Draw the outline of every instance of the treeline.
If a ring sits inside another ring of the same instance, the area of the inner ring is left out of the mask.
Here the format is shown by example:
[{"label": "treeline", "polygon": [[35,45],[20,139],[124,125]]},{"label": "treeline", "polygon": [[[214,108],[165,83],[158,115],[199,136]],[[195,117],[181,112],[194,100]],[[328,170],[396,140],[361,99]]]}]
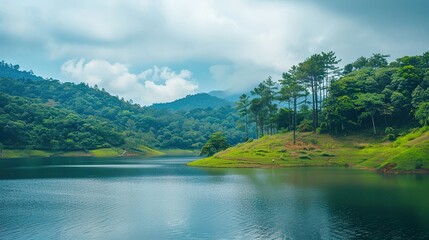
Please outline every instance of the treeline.
[{"label": "treeline", "polygon": [[41,80],[45,80],[41,77],[37,76],[32,72],[34,71],[27,71],[21,70],[19,65],[18,64],[14,65],[9,63],[7,63],[2,60],[0,63],[0,69],[1,77],[17,79],[22,79]]},{"label": "treeline", "polygon": [[[85,84],[61,83],[57,80],[33,80],[25,78],[17,79],[0,77],[0,93],[8,94],[2,96],[10,100],[12,96],[18,96],[23,101],[49,107],[63,113],[51,116],[47,112],[39,111],[41,119],[51,118],[60,122],[71,113],[78,117],[81,122],[75,126],[81,126],[88,122],[91,126],[96,128],[106,123],[117,140],[116,142],[108,141],[103,142],[97,141],[93,144],[88,144],[80,137],[73,136],[72,132],[62,134],[64,141],[73,139],[76,144],[69,148],[61,143],[59,149],[74,149],[97,148],[105,143],[117,146],[130,147],[141,145],[157,148],[167,148],[200,149],[208,139],[210,134],[214,132],[224,132],[232,144],[240,142],[243,137],[243,133],[236,130],[235,125],[238,118],[234,108],[228,105],[216,108],[201,108],[189,110],[172,111],[165,109],[156,109],[140,106],[132,102],[111,95],[104,90],[97,87],[90,87]],[[0,135],[7,136],[21,136],[24,131],[36,140],[41,137],[34,131],[28,131],[30,124],[48,128],[63,128],[60,124],[45,125],[41,122],[34,122],[30,119],[26,120],[27,112],[31,112],[36,106],[26,104],[19,108],[21,115],[8,111],[0,111]],[[0,143],[11,148],[25,146],[29,148],[57,149],[56,145],[40,140],[38,144],[32,142],[3,137]],[[11,121],[23,121],[21,125],[8,129]],[[76,127],[75,132],[81,131]],[[50,136],[48,138],[55,139]]]},{"label": "treeline", "polygon": [[283,129],[287,130],[314,131],[337,134],[371,127],[376,135],[378,127],[384,127],[385,131],[394,135],[395,129],[406,125],[427,124],[429,119],[429,51],[419,56],[406,56],[389,63],[387,59],[388,55],[374,54],[370,58],[361,57],[352,63],[345,65],[344,70],[337,67],[339,61],[334,52],[322,53],[311,56],[304,61],[292,67],[282,75],[282,79],[274,82],[270,77],[261,83],[248,94],[243,94],[237,103],[236,108],[241,118],[240,126],[249,139],[249,128],[255,128],[258,137],[268,134],[272,134]]},{"label": "treeline", "polygon": [[323,117],[323,121],[320,126],[322,131],[332,133],[336,133],[370,127],[377,133],[377,126],[384,127],[387,132],[394,132],[394,128],[398,128],[407,125],[427,124],[427,120],[429,116],[429,51],[419,56],[406,56],[389,63],[385,60],[387,56],[380,55],[376,55],[377,62],[370,58],[360,58],[350,65],[346,65],[343,77],[333,83],[329,89],[330,93],[324,102]]}]

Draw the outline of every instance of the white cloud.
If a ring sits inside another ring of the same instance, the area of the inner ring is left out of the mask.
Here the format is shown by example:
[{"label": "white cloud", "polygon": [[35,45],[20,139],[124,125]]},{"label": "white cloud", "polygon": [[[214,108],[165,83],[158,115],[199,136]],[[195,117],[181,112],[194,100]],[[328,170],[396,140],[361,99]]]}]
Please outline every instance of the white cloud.
[{"label": "white cloud", "polygon": [[143,71],[139,74],[130,73],[128,68],[124,65],[119,63],[112,64],[104,60],[95,60],[87,61],[81,59],[79,60],[70,60],[64,63],[61,68],[63,74],[71,80],[78,83],[82,82],[87,83],[91,86],[97,85],[100,88],[104,88],[110,93],[127,99],[131,99],[135,102],[144,105],[148,105],[155,103],[167,102],[195,93],[198,89],[198,84],[190,80],[192,73],[187,70],[182,70],[177,73],[166,66],[160,68],[156,66],[150,69]]},{"label": "white cloud", "polygon": [[[27,1],[3,0],[0,10],[0,50],[6,59],[21,53],[21,59],[49,59],[33,65],[40,69],[53,62],[60,65],[69,59],[102,59],[134,66],[185,66],[193,72],[202,89],[244,88],[263,80],[269,75],[278,75],[312,54],[323,51],[335,51],[345,64],[363,55],[367,56],[375,52],[390,54],[393,58],[405,55],[420,54],[427,50],[428,32],[423,24],[429,20],[422,2],[414,4],[390,4],[391,0],[372,1],[368,0],[357,1],[311,0],[300,1],[256,0],[132,0],[128,1],[114,0],[99,1],[95,0],[55,1],[47,0]],[[155,69],[135,75],[137,83],[149,76],[154,83],[166,84],[164,73],[159,69]],[[229,66],[221,78],[218,65]],[[92,74],[91,82],[103,81],[98,74]],[[133,79],[133,76],[123,75],[124,79]],[[396,13],[405,14],[399,19]],[[115,66],[119,72],[122,66]],[[190,77],[178,76],[185,79]]]}]

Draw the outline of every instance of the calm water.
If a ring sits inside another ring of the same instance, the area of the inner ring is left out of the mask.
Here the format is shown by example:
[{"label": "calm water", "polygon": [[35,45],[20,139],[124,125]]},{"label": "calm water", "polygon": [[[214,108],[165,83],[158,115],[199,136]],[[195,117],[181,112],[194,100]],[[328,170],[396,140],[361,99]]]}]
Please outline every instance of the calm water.
[{"label": "calm water", "polygon": [[348,169],[308,168],[274,169],[202,169],[183,166],[190,158],[125,159],[61,158],[0,160],[0,239],[429,239],[429,176],[406,175],[402,176],[382,176],[371,172]]}]

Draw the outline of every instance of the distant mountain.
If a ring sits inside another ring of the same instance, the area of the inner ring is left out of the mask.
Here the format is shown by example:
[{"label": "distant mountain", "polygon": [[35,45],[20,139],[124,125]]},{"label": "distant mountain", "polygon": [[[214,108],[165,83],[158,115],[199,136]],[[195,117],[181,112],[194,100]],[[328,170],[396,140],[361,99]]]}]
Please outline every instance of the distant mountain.
[{"label": "distant mountain", "polygon": [[168,109],[176,111],[187,110],[197,109],[202,108],[217,108],[227,106],[231,106],[232,103],[224,99],[219,98],[206,93],[200,93],[193,95],[189,95],[184,98],[176,100],[172,102],[166,103],[162,103],[154,104],[148,108],[159,109]]},{"label": "distant mountain", "polygon": [[216,90],[208,93],[209,95],[223,99],[228,101],[234,103],[238,101],[241,94],[233,93],[231,93],[227,91]]}]

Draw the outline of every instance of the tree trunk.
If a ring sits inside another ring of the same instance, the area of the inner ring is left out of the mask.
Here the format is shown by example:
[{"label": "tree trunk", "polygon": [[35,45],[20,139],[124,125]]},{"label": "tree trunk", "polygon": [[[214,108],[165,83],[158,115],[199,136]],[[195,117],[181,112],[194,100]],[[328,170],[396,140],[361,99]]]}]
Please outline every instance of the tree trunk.
[{"label": "tree trunk", "polygon": [[315,97],[314,98],[316,101],[314,116],[313,128],[313,132],[317,132],[316,131],[317,126],[319,126],[319,109],[317,95],[317,82],[315,79],[314,84],[314,93]]},{"label": "tree trunk", "polygon": [[248,114],[246,114],[245,117],[245,122],[246,120],[245,124],[246,138],[245,140],[247,140],[245,141],[249,140],[249,123]]},{"label": "tree trunk", "polygon": [[374,133],[376,136],[376,130],[374,118],[372,114],[371,113],[371,117],[373,126]]},{"label": "tree trunk", "polygon": [[296,116],[297,102],[297,98],[298,97],[294,96],[294,104],[293,119],[293,143],[295,146],[296,142]]},{"label": "tree trunk", "polygon": [[313,122],[312,123],[313,127],[313,131],[315,131],[315,124],[316,118],[315,120],[316,112],[315,110],[316,108],[315,102],[318,100],[316,99],[315,98],[315,94],[316,96],[315,92],[314,77],[313,79],[312,77],[311,82],[312,99],[312,118]]},{"label": "tree trunk", "polygon": [[319,88],[319,100],[320,98],[319,104],[320,102],[319,107],[319,111],[320,113],[322,109],[323,93],[323,88],[324,82],[323,79]]},{"label": "tree trunk", "polygon": [[[292,126],[293,129],[293,116],[290,116],[289,121],[288,128],[288,132]],[[292,109],[291,105],[291,101],[289,98],[288,105],[288,109],[290,110]]]}]

